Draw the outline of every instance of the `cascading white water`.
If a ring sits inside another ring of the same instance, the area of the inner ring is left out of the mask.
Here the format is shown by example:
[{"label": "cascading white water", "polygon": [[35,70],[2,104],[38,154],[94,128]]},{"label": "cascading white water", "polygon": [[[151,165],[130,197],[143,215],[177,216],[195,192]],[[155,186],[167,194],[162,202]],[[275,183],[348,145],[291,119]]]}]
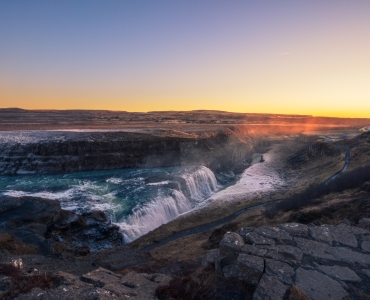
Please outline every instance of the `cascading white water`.
[{"label": "cascading white water", "polygon": [[157,198],[134,211],[134,213],[127,218],[125,222],[117,224],[122,230],[125,242],[129,242],[164,224],[174,219],[181,214],[192,209],[190,201],[180,192],[176,190],[172,190],[171,195],[161,198]]},{"label": "cascading white water", "polygon": [[114,170],[85,172],[66,174],[42,175],[20,175],[16,177],[0,177],[0,196],[17,197],[30,196],[58,200],[61,204],[62,208],[80,213],[95,210],[104,211],[113,222],[122,228],[122,233],[127,243],[165,223],[169,222],[180,215],[206,203],[206,199],[210,197],[217,189],[217,184],[215,176],[211,170],[203,166],[189,166],[187,167],[176,167],[166,168]]},{"label": "cascading white water", "polygon": [[165,197],[159,197],[140,207],[127,217],[125,221],[117,224],[121,229],[126,243],[132,241],[154,229],[174,219],[183,213],[191,210],[194,206],[210,196],[217,188],[217,181],[213,172],[206,167],[202,166],[194,171],[181,176],[185,181],[186,194],[189,195],[187,199],[182,192],[176,190],[172,190],[171,194]]},{"label": "cascading white water", "polygon": [[192,201],[199,201],[203,200],[208,197],[216,190],[217,186],[217,181],[213,172],[208,168],[202,165],[202,167],[189,174],[182,175],[186,183],[186,191],[189,195]]}]

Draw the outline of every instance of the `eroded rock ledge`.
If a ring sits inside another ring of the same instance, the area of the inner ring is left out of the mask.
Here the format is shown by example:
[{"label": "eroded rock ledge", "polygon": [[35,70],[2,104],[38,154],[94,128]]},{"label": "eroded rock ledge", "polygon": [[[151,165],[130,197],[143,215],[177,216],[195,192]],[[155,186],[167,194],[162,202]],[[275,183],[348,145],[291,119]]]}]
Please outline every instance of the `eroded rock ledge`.
[{"label": "eroded rock ledge", "polygon": [[229,278],[236,278],[257,287],[252,299],[281,299],[293,289],[298,289],[313,300],[338,299],[355,299],[362,295],[370,295],[370,219],[362,219],[358,226],[351,226],[347,221],[336,226],[311,224],[307,226],[302,224],[294,223],[281,224],[275,227],[267,226],[256,228],[242,228],[235,232],[229,232],[225,234],[218,248],[209,251],[203,261],[204,265],[213,264],[222,275]]}]

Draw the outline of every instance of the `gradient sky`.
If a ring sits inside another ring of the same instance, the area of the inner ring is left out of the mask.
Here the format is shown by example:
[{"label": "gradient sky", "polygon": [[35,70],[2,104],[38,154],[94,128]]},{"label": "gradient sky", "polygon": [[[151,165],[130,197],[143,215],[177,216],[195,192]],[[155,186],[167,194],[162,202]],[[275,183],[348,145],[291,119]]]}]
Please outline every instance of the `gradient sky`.
[{"label": "gradient sky", "polygon": [[82,1],[42,1],[0,0],[0,107],[18,107],[30,109],[105,109],[135,111],[213,109],[240,112],[285,113],[358,117],[370,117],[370,0],[281,0],[220,1],[214,0],[188,0]]}]

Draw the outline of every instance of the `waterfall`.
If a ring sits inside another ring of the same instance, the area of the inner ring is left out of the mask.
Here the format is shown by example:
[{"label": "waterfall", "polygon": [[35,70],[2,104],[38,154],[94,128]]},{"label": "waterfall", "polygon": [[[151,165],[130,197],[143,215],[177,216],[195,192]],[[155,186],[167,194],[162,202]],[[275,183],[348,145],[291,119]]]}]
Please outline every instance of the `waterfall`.
[{"label": "waterfall", "polygon": [[185,193],[189,196],[191,200],[196,202],[201,201],[208,197],[216,190],[217,186],[217,181],[213,172],[208,168],[203,166],[193,172],[181,176],[185,181],[186,189]]},{"label": "waterfall", "polygon": [[122,223],[117,224],[122,230],[125,242],[129,242],[170,221],[174,219],[181,214],[192,209],[190,201],[180,192],[176,190],[172,190],[170,195],[160,198],[156,198],[149,202],[138,208]]},{"label": "waterfall", "polygon": [[130,242],[158,227],[174,219],[183,213],[191,210],[194,206],[210,196],[217,189],[217,182],[215,176],[211,170],[203,166],[187,174],[182,174],[181,177],[185,182],[184,191],[171,190],[170,194],[162,197],[157,197],[138,208],[121,223],[116,224],[121,228],[125,243]]}]

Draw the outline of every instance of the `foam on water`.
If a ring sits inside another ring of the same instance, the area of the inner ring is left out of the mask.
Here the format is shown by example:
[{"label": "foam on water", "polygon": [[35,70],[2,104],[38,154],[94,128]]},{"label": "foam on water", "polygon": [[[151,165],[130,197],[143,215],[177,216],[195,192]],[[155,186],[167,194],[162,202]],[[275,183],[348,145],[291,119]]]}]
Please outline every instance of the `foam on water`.
[{"label": "foam on water", "polygon": [[126,221],[116,224],[120,227],[124,237],[125,242],[130,242],[156,228],[174,219],[181,214],[192,209],[190,201],[180,192],[173,189],[170,195],[156,198],[142,206],[135,209],[133,213],[127,217]]},{"label": "foam on water", "polygon": [[213,193],[217,188],[217,181],[213,172],[208,168],[203,166],[193,172],[180,176],[185,179],[186,185],[186,191],[190,197],[194,201],[200,201],[208,197],[213,194]]},{"label": "foam on water", "polygon": [[[80,213],[93,210],[103,210],[113,222],[119,226],[126,242],[131,241],[186,212],[200,205],[204,200],[212,195],[218,188],[215,176],[211,170],[203,166],[199,167],[193,166],[191,167],[182,167],[101,171],[82,172],[69,174],[39,175],[0,176],[0,194],[15,197],[31,196],[45,198],[59,201],[62,208]],[[163,180],[163,176],[174,179],[168,180]],[[149,183],[145,182],[146,178],[150,178]],[[170,185],[177,182],[177,185]]]}]

